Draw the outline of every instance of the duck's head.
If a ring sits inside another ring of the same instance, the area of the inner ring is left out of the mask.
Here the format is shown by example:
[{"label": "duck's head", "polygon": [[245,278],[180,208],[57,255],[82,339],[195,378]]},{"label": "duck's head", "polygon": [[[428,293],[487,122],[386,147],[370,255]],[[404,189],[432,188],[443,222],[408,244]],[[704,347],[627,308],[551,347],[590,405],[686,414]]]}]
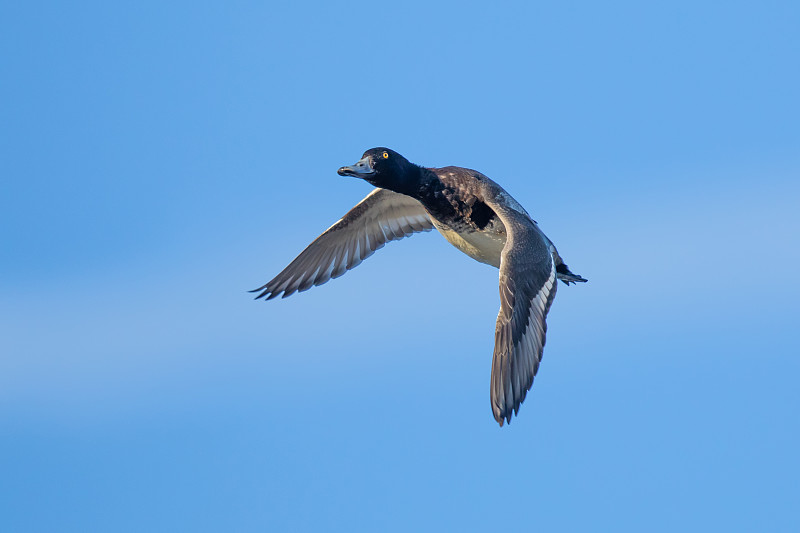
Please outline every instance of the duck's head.
[{"label": "duck's head", "polygon": [[363,179],[375,186],[392,190],[398,192],[407,192],[418,184],[420,167],[411,163],[401,155],[390,149],[383,147],[378,147],[366,151],[358,162],[350,166],[345,166],[338,169],[338,174],[342,176],[353,176]]}]

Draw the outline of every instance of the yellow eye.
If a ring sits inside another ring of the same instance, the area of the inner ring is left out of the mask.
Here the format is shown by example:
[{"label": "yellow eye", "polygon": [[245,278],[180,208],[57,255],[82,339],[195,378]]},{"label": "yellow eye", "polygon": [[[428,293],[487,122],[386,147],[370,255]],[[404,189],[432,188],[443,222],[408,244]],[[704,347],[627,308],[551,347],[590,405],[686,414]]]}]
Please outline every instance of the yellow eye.
[{"label": "yellow eye", "polygon": [[384,159],[388,159],[389,157],[389,156],[388,152],[384,151],[382,155],[382,156]]}]

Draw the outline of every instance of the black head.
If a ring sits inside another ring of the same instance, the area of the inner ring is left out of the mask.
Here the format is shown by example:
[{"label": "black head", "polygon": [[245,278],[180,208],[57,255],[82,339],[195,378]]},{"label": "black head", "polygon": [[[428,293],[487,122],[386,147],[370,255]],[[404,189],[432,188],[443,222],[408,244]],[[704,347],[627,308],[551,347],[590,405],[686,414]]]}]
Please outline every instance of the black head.
[{"label": "black head", "polygon": [[407,193],[417,185],[420,178],[420,167],[411,163],[401,155],[390,149],[382,147],[378,147],[366,151],[358,162],[353,165],[339,168],[337,173],[342,176],[354,176],[365,180],[375,186],[392,190],[398,192]]}]

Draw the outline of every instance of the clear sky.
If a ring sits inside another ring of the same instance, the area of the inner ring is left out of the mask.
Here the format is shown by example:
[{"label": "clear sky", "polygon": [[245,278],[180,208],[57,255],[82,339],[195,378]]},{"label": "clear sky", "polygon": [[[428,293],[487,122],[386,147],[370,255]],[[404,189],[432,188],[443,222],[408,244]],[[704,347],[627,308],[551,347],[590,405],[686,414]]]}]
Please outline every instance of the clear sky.
[{"label": "clear sky", "polygon": [[[0,13],[0,532],[488,531],[799,531],[800,413],[798,315],[800,244],[800,6],[796,1],[738,2],[226,2],[215,5],[192,2],[4,2]],[[532,391],[510,427],[498,428],[489,406],[489,379],[498,296],[497,271],[465,257],[433,232],[390,244],[346,276],[283,301],[254,302],[246,291],[267,282],[306,245],[371,190],[368,183],[335,175],[369,148],[383,144],[426,166],[458,165],[478,169],[503,185],[536,218],[585,285],[560,288],[550,315],[545,357]]]}]

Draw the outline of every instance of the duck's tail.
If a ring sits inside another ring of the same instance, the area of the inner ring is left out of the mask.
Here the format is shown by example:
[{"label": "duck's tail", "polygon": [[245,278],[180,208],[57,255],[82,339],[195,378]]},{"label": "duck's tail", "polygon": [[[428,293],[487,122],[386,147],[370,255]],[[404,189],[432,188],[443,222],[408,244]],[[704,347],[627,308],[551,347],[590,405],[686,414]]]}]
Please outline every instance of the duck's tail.
[{"label": "duck's tail", "polygon": [[548,244],[556,267],[556,274],[557,278],[566,284],[581,282],[587,282],[588,280],[579,275],[572,273],[567,265],[560,256],[554,244],[542,233],[541,233]]},{"label": "duck's tail", "polygon": [[557,278],[566,284],[581,282],[587,282],[588,280],[579,275],[575,274],[571,272],[566,264],[562,262],[556,264],[556,272]]}]

